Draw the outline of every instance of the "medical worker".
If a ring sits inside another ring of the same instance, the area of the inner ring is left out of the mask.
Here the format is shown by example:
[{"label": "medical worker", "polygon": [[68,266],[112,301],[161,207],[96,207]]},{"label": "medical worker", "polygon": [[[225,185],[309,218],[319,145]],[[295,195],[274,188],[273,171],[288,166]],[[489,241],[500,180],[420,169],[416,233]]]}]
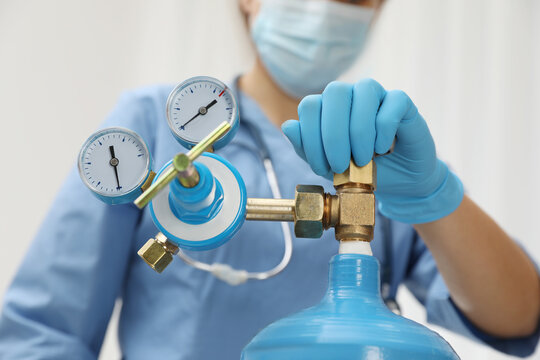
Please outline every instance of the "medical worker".
[{"label": "medical worker", "polygon": [[[253,68],[230,83],[240,103],[241,125],[235,140],[218,152],[238,168],[246,183],[249,197],[272,197],[255,140],[248,127],[254,127],[270,150],[283,196],[291,198],[296,184],[323,184],[329,192],[332,188],[331,175],[346,170],[351,156],[358,165],[365,165],[375,153],[385,154],[396,138],[394,153],[376,159],[378,170],[378,211],[373,250],[388,277],[388,298],[393,299],[400,284],[405,284],[426,308],[428,321],[448,328],[511,355],[526,356],[533,352],[539,339],[540,283],[534,264],[516,243],[465,194],[460,180],[436,154],[435,146],[425,120],[410,98],[402,91],[388,90],[374,80],[365,78],[353,84],[332,82],[355,61],[364,44],[374,16],[380,5],[378,1],[261,0],[240,0],[240,9],[245,15],[258,57]],[[319,239],[295,239],[292,261],[282,273],[266,281],[250,281],[235,288],[177,259],[160,275],[151,270],[135,253],[156,231],[147,208],[141,211],[131,204],[115,206],[104,205],[87,190],[74,168],[58,195],[6,295],[0,320],[0,359],[96,359],[116,299],[122,298],[119,339],[124,359],[238,359],[242,349],[259,330],[275,320],[319,302],[325,290],[329,258],[337,253],[338,245],[330,231]],[[148,143],[157,169],[183,149],[170,133],[165,116],[166,99],[173,85],[142,88],[124,94],[103,126],[122,126],[138,132]],[[233,240],[216,249],[191,255],[204,262],[220,262],[253,272],[271,268],[281,259],[283,242],[279,223],[246,222]]]}]

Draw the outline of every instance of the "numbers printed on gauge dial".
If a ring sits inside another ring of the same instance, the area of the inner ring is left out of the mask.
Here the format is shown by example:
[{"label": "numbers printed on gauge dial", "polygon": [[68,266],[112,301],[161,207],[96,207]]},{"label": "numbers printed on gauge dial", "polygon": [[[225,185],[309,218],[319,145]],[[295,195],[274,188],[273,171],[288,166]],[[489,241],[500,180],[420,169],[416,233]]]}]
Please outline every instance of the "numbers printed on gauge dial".
[{"label": "numbers printed on gauge dial", "polygon": [[100,195],[108,197],[122,196],[131,192],[141,186],[149,172],[150,158],[147,146],[140,136],[132,131],[121,128],[108,128],[99,131],[92,135],[84,144],[79,155],[79,171],[82,179],[91,190]]},{"label": "numbers printed on gauge dial", "polygon": [[169,125],[174,135],[182,141],[190,145],[194,145],[199,142],[225,120],[233,126],[237,116],[236,102],[229,88],[219,80],[210,77],[202,76],[189,79],[177,86],[171,93],[168,99],[167,106],[167,117]]}]

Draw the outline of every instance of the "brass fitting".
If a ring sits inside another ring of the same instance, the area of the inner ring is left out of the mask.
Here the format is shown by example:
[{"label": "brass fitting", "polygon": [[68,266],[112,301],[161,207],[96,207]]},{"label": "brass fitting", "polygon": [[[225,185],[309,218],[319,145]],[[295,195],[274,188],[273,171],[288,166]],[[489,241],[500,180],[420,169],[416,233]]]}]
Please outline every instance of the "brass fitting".
[{"label": "brass fitting", "polygon": [[297,185],[295,192],[295,224],[294,229],[296,237],[307,238],[317,238],[321,237],[324,229],[325,228],[323,223],[325,208],[325,194],[322,186],[310,185]]},{"label": "brass fitting", "polygon": [[339,203],[339,219],[335,226],[335,235],[337,240],[352,240],[371,241],[373,238],[373,232],[375,224],[375,197],[373,193],[376,187],[376,167],[373,160],[363,167],[357,166],[352,159],[349,167],[343,174],[335,174],[334,179],[334,185]]},{"label": "brass fitting", "polygon": [[149,266],[157,272],[160,273],[173,261],[173,257],[178,251],[178,247],[167,240],[167,237],[160,232],[153,238],[151,238],[139,249],[138,254]]},{"label": "brass fitting", "polygon": [[351,159],[349,168],[343,173],[339,174],[334,174],[334,187],[337,189],[342,186],[353,186],[357,187],[359,186],[365,188],[368,190],[374,191],[376,187],[377,174],[376,173],[376,167],[374,161],[372,160],[364,166],[360,167],[355,164]]},{"label": "brass fitting", "polygon": [[143,192],[147,190],[151,185],[153,181],[154,177],[155,179],[156,174],[154,171],[150,171],[149,175],[148,175],[147,179],[141,187],[141,191]]},{"label": "brass fitting", "polygon": [[359,188],[345,188],[337,190],[337,197],[339,200],[339,220],[335,227],[335,235],[337,240],[356,240],[371,241],[373,238],[373,230],[375,223],[375,197],[373,193],[362,193]]},{"label": "brass fitting", "polygon": [[376,187],[376,167],[373,160],[363,167],[359,167],[351,160],[350,166],[343,174],[334,174],[335,195],[325,193],[323,187],[312,185],[297,185],[295,193],[295,199],[248,199],[246,220],[285,221],[295,221],[294,229],[296,237],[303,238],[320,238],[324,230],[331,227],[335,227],[335,235],[337,240],[372,241],[375,222],[375,200],[374,191]]},{"label": "brass fitting", "polygon": [[335,235],[337,240],[352,240],[371,241],[373,237],[373,231],[375,223],[375,197],[373,193],[376,186],[376,175],[375,164],[371,160],[366,166],[358,167],[352,160],[350,166],[344,173],[334,175],[334,185],[336,189],[336,195],[325,194],[322,186],[304,185],[297,186],[295,200],[295,236],[306,238],[317,238],[321,236],[324,229],[335,227]]}]

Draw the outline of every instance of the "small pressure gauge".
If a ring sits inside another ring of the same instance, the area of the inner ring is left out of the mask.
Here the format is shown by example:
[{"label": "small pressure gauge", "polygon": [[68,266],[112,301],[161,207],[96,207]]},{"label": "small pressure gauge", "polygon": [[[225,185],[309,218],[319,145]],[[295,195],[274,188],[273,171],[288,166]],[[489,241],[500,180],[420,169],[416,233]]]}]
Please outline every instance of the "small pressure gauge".
[{"label": "small pressure gauge", "polygon": [[227,144],[233,137],[238,127],[239,119],[237,104],[233,92],[223,83],[217,79],[205,76],[191,78],[176,86],[168,97],[167,106],[167,120],[172,133],[183,146],[189,149],[198,143],[224,121],[230,122],[231,130],[214,143],[213,149],[217,149]]},{"label": "small pressure gauge", "polygon": [[145,142],[138,134],[130,130],[118,127],[113,127],[98,131],[88,138],[81,149],[78,160],[79,173],[84,184],[101,200],[109,204],[118,204],[130,202],[142,193],[141,188],[146,181],[151,172],[151,157]]}]

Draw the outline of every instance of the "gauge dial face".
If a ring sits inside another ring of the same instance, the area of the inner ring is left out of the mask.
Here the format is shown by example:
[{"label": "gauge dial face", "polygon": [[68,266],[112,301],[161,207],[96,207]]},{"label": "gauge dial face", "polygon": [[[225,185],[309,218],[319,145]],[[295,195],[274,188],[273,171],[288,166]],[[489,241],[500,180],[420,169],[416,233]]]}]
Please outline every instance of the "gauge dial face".
[{"label": "gauge dial face", "polygon": [[94,192],[105,197],[121,197],[141,187],[150,170],[150,157],[147,146],[140,136],[134,132],[123,128],[114,127],[101,130],[93,134],[84,144],[79,155],[78,165],[81,178],[87,187]]},{"label": "gauge dial face", "polygon": [[227,86],[220,81],[210,77],[202,76],[188,79],[176,87],[169,96],[167,103],[167,117],[169,126],[174,134],[180,141],[192,146],[199,142],[216,128],[224,121],[228,121],[233,129],[237,124],[237,106],[236,101],[232,92]]}]

